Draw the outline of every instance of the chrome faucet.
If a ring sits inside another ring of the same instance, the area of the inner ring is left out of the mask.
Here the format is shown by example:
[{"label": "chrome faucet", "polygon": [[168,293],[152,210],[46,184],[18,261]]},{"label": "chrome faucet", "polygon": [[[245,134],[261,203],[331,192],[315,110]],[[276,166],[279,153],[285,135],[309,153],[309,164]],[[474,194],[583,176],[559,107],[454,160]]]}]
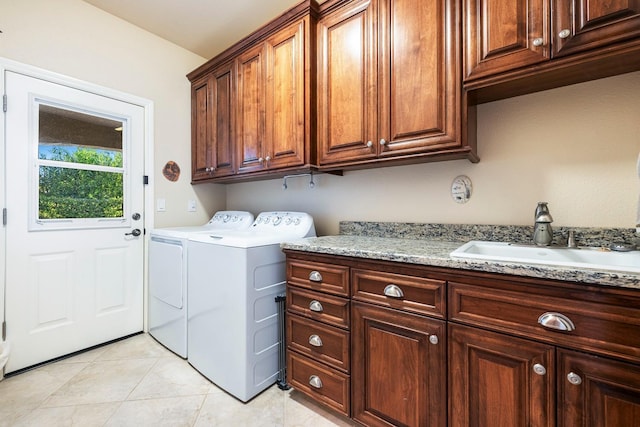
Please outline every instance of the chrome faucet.
[{"label": "chrome faucet", "polygon": [[539,202],[535,212],[535,220],[533,236],[533,240],[536,245],[545,246],[550,245],[553,239],[553,233],[551,225],[553,219],[550,213],[546,202]]}]

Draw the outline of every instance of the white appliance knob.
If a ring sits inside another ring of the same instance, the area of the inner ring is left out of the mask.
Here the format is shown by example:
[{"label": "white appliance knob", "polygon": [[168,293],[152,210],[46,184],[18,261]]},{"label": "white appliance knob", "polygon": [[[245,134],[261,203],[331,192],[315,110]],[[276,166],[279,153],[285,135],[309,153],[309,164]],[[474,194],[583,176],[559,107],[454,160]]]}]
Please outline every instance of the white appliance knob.
[{"label": "white appliance knob", "polygon": [[292,219],[289,217],[287,217],[286,221],[285,219],[285,224],[288,225],[290,225],[292,223]]},{"label": "white appliance knob", "polygon": [[300,224],[301,220],[299,218],[295,218],[294,221],[294,225],[296,225],[296,226]]}]

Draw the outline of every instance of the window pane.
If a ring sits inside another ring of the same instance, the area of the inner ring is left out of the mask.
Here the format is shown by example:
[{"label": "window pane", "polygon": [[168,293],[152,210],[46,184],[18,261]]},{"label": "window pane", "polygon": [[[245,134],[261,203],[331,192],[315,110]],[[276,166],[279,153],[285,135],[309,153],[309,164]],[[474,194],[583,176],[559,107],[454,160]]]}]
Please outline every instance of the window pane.
[{"label": "window pane", "polygon": [[39,173],[39,219],[86,218],[123,218],[123,174],[118,172],[109,172],[45,166],[40,166]]},{"label": "window pane", "polygon": [[41,104],[39,108],[39,137],[38,158],[43,159],[74,163],[122,167],[122,135],[123,123],[119,121]]}]

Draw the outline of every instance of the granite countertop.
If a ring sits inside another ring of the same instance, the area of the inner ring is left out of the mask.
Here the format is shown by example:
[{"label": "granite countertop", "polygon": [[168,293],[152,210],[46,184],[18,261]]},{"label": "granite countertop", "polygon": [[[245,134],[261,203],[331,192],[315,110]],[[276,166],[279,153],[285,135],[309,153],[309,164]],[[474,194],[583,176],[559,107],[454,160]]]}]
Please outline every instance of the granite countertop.
[{"label": "granite countertop", "polygon": [[[458,226],[454,226],[453,234],[438,227],[428,226],[437,231],[436,235],[430,231],[424,233],[407,232],[407,227],[402,227],[403,233],[397,233],[397,228],[388,233],[387,223],[381,229],[378,222],[373,228],[350,228],[351,225],[364,223],[341,223],[341,235],[316,237],[291,241],[281,244],[282,248],[307,252],[400,262],[413,264],[516,275],[539,278],[640,289],[640,274],[607,271],[591,269],[534,264],[462,259],[455,259],[450,256],[451,252],[468,240],[497,240],[494,232],[499,231],[500,238],[504,238],[504,230],[498,230],[499,226],[484,226],[495,235],[493,239],[488,237],[486,233],[467,233]],[[581,229],[581,236],[586,240],[588,235],[592,238],[596,234],[593,229]],[[411,224],[424,232],[424,225]],[[526,230],[515,230],[517,234],[526,235]],[[512,235],[511,241],[519,240]],[[478,231],[478,226],[474,226],[473,230]],[[355,235],[350,233],[355,230]]]}]

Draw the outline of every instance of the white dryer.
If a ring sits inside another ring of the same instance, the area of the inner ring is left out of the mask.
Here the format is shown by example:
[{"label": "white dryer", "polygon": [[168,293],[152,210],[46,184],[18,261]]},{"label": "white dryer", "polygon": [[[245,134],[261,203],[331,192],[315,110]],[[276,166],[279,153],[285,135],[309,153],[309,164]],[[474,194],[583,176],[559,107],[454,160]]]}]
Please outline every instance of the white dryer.
[{"label": "white dryer", "polygon": [[152,336],[167,348],[183,358],[187,358],[187,305],[188,281],[187,272],[188,238],[199,233],[212,232],[222,233],[231,230],[238,230],[247,229],[252,225],[254,218],[251,213],[240,211],[219,211],[213,215],[209,222],[201,226],[152,229],[150,233],[148,269],[149,297],[148,303],[149,321],[149,331]]},{"label": "white dryer", "polygon": [[286,279],[285,257],[280,247],[280,243],[300,238],[316,236],[312,217],[306,213],[292,212],[264,212],[259,214],[249,230],[224,234],[208,233],[190,237],[188,264],[189,292],[188,331],[189,350],[188,359],[190,364],[215,384],[240,400],[245,402],[276,382],[279,371],[278,362],[279,358],[278,309],[275,297],[284,294]]}]

